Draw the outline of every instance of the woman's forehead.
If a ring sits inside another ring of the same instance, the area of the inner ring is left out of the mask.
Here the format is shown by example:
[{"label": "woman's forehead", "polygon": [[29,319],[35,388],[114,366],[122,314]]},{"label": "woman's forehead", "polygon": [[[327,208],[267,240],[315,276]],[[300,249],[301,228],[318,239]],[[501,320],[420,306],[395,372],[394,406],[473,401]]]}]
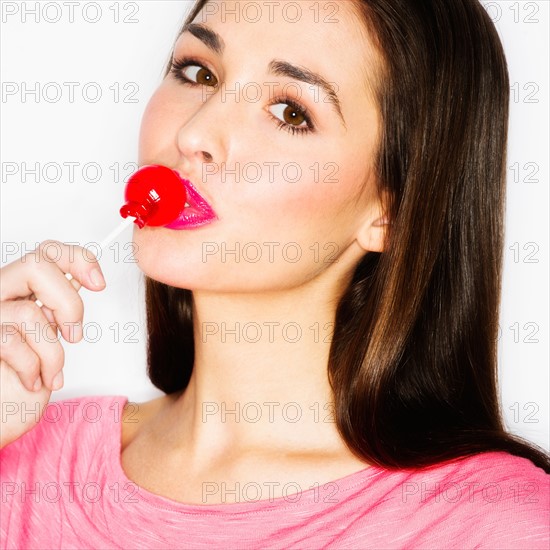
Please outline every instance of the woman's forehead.
[{"label": "woman's forehead", "polygon": [[[261,51],[271,47],[309,50],[312,55],[345,54],[351,55],[366,48],[368,40],[368,35],[359,9],[355,9],[356,3],[352,1],[340,2],[328,2],[308,0],[297,2],[218,2],[210,0],[192,21],[214,29],[233,43],[238,43],[240,37],[252,51]],[[248,16],[250,6],[257,6],[256,16],[252,17]],[[322,6],[335,8],[330,15],[326,15]],[[293,7],[294,11],[285,8]]]},{"label": "woman's forehead", "polygon": [[[356,95],[362,85],[371,96],[379,73],[380,57],[361,14],[354,1],[338,2],[323,2],[304,0],[300,2],[218,2],[210,0],[193,20],[194,26],[204,28],[203,39],[216,54],[229,58],[235,54],[239,63],[258,70],[267,70],[273,61],[282,61],[305,67],[323,76],[326,81],[334,83],[336,88],[344,90],[351,87]],[[258,9],[252,13],[247,4],[257,5]],[[300,11],[284,8],[298,4]],[[275,9],[274,4],[280,4],[279,9]],[[180,36],[180,40],[185,41],[185,36]]]}]

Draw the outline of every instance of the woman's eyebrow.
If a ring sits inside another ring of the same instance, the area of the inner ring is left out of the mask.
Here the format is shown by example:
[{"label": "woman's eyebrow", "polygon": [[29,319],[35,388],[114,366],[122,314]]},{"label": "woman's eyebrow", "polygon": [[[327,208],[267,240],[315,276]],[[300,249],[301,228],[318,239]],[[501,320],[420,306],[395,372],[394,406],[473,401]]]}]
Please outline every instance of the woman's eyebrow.
[{"label": "woman's eyebrow", "polygon": [[[269,63],[269,71],[278,76],[283,76],[315,86],[321,87],[327,95],[329,101],[334,107],[344,126],[346,125],[342,112],[340,102],[332,84],[318,74],[304,67],[300,67],[284,61],[278,60],[274,60]],[[225,49],[225,43],[222,37],[204,24],[190,23],[182,28],[182,33],[189,32],[217,54],[222,55]]]},{"label": "woman's eyebrow", "polygon": [[321,87],[327,95],[330,103],[334,106],[337,113],[346,127],[345,121],[343,116],[339,99],[334,89],[334,86],[318,74],[304,67],[300,67],[281,60],[272,60],[269,65],[270,72],[278,76],[285,76],[295,80],[304,82],[311,85]]},{"label": "woman's eyebrow", "polygon": [[209,48],[219,55],[223,54],[225,48],[225,44],[221,36],[205,25],[195,23],[191,23],[183,27],[181,34],[185,32],[189,32],[204,43]]}]

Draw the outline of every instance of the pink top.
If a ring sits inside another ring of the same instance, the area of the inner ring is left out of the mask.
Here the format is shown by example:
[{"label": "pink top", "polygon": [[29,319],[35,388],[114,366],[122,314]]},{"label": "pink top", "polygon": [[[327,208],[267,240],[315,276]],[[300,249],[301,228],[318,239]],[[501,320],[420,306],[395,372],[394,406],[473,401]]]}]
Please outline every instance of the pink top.
[{"label": "pink top", "polygon": [[127,478],[120,464],[121,428],[120,417],[127,398],[123,396],[89,396],[49,403],[39,425],[0,451],[0,470],[2,498],[0,520],[1,548],[48,549],[69,548],[198,549],[231,548],[434,549],[548,549],[550,545],[550,476],[527,460],[501,452],[490,452],[436,466],[427,471],[409,470],[391,471],[372,466],[318,488],[288,489],[288,495],[270,499],[268,493],[258,501],[253,487],[228,496],[229,503],[200,505],[179,503],[141,488]]}]

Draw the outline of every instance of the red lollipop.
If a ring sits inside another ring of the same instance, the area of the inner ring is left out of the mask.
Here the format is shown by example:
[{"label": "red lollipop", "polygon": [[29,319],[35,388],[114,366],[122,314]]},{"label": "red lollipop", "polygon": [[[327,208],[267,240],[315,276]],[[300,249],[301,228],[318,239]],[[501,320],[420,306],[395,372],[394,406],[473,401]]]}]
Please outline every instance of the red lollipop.
[{"label": "red lollipop", "polygon": [[[130,177],[125,189],[125,197],[126,203],[120,208],[120,213],[123,218],[133,217],[136,224],[142,229],[145,225],[154,226],[164,226],[176,220],[185,208],[187,193],[182,180],[176,171],[161,165],[149,165],[141,168]],[[120,223],[99,245],[99,250],[103,250],[114,238],[130,224],[130,219]],[[39,307],[44,306],[38,298],[35,302]],[[67,279],[72,280],[72,274],[66,273]]]},{"label": "red lollipop", "polygon": [[125,204],[120,208],[120,213],[123,218],[130,216],[135,217],[135,223],[141,228],[145,226],[165,226],[178,218],[185,206],[187,196],[185,187],[180,177],[176,171],[161,165],[148,165],[141,168],[130,177],[125,189]]}]

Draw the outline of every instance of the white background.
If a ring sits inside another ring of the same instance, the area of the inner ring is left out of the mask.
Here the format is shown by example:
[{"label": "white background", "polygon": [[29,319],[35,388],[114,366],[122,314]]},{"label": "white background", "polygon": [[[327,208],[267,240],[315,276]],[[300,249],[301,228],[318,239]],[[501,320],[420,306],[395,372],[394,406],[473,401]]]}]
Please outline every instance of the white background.
[{"label": "white background", "polygon": [[[190,1],[80,2],[70,23],[68,8],[60,2],[2,2],[1,63],[2,94],[1,105],[1,264],[14,260],[46,238],[78,243],[99,242],[117,224],[125,178],[134,170],[137,152],[137,141],[141,115],[152,92],[159,83],[173,43]],[[484,1],[504,41],[513,86],[510,129],[506,253],[499,344],[499,371],[503,414],[510,431],[517,433],[549,449],[548,247],[549,53],[549,2],[539,2]],[[76,345],[66,344],[65,386],[51,396],[54,401],[82,395],[119,394],[139,402],[161,395],[146,378],[144,323],[143,279],[135,264],[129,262],[131,229],[125,230],[113,247],[102,254],[101,264],[107,280],[107,290],[97,294],[84,290],[86,340]],[[22,178],[23,162],[30,171],[39,163],[38,183],[31,172]],[[23,82],[29,90],[39,84],[39,97],[23,93]],[[62,163],[76,163],[72,183],[68,166]],[[69,82],[75,82],[73,102],[69,95]],[[101,99],[92,103],[96,91],[101,90]],[[35,9],[39,5],[38,15],[23,12]],[[63,95],[55,98],[60,86]]]}]

